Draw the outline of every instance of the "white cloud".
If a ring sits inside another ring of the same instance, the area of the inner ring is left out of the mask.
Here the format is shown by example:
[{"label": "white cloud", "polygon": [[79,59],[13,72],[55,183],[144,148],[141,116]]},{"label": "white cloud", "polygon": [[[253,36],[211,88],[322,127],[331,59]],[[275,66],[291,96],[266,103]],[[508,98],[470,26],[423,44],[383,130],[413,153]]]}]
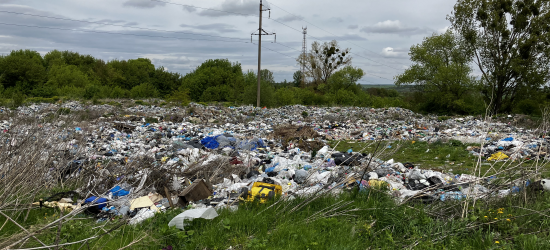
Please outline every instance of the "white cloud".
[{"label": "white cloud", "polygon": [[399,58],[407,57],[407,52],[402,50],[391,48],[393,47],[387,47],[383,49],[381,53],[384,57]]},{"label": "white cloud", "polygon": [[361,30],[362,32],[369,33],[396,34],[403,36],[409,36],[413,35],[430,33],[431,31],[430,29],[426,28],[410,27],[402,23],[398,20],[388,20],[380,22],[373,25],[364,27]]},{"label": "white cloud", "polygon": [[442,34],[446,32],[450,27],[448,26],[443,27],[445,28],[439,29],[437,31],[438,34]]}]

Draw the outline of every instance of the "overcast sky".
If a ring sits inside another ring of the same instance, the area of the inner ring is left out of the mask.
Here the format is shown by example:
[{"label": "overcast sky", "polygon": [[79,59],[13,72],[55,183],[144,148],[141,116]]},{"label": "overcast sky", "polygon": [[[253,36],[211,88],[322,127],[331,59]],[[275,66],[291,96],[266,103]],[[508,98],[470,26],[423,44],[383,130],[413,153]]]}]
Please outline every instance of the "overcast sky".
[{"label": "overcast sky", "polygon": [[[44,54],[51,50],[68,50],[91,55],[105,60],[122,59],[149,58],[157,66],[165,66],[168,70],[186,74],[208,59],[222,58],[241,63],[243,70],[257,70],[257,45],[250,43],[250,34],[258,28],[259,0],[46,0],[0,0],[0,53],[5,54],[18,49],[32,49]],[[362,68],[367,74],[362,84],[392,84],[394,76],[401,73],[410,63],[407,53],[410,47],[436,32],[443,32],[449,24],[445,17],[452,12],[455,0],[361,0],[340,0],[336,1],[320,0],[273,0],[268,2],[271,12],[271,20],[268,12],[264,12],[263,27],[265,31],[277,33],[276,44],[273,36],[262,37],[262,67],[274,71],[275,81],[292,80],[293,71],[300,70],[295,59],[300,54],[303,36],[300,29],[307,26],[308,34],[307,40],[308,46],[315,40],[322,42],[336,39],[342,47],[351,48],[354,66]],[[253,42],[258,43],[255,35]],[[67,19],[85,21],[76,22]]]}]

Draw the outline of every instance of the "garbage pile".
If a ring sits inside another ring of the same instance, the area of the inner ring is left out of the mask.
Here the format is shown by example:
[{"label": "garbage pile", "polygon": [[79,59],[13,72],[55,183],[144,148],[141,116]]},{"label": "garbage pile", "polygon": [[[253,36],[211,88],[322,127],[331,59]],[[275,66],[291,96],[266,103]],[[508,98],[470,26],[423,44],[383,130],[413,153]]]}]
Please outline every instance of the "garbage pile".
[{"label": "garbage pile", "polygon": [[[398,108],[385,109],[290,106],[273,109],[260,109],[252,107],[217,107],[192,104],[188,107],[162,107],[141,105],[125,108],[118,108],[108,105],[86,105],[72,102],[61,104],[41,104],[18,108],[15,112],[22,116],[42,118],[62,108],[78,111],[93,110],[115,114],[109,118],[101,117],[93,121],[82,123],[65,119],[40,122],[33,125],[16,125],[11,118],[0,122],[4,134],[26,135],[25,131],[38,129],[50,131],[47,144],[63,147],[62,151],[48,153],[71,159],[68,163],[56,160],[49,162],[49,180],[79,178],[86,180],[86,185],[74,191],[81,196],[49,198],[35,205],[76,209],[86,205],[88,212],[96,214],[99,222],[107,220],[113,216],[127,216],[130,224],[136,224],[168,208],[179,207],[197,209],[179,217],[174,223],[185,218],[213,218],[218,214],[210,208],[237,209],[239,204],[256,200],[263,202],[277,195],[287,198],[310,195],[321,190],[332,190],[337,193],[348,188],[385,188],[401,202],[413,199],[428,202],[464,199],[468,197],[482,198],[492,194],[485,186],[492,180],[464,174],[460,175],[420,169],[412,163],[403,163],[375,158],[372,153],[338,152],[327,145],[332,140],[372,141],[377,140],[401,140],[432,141],[453,139],[473,143],[485,143],[484,147],[467,147],[472,153],[490,160],[521,159],[532,157],[547,157],[547,139],[536,137],[535,131],[514,127],[509,124],[488,122],[471,117],[451,119],[440,121],[436,117],[418,115],[409,110]],[[517,185],[497,192],[501,196],[517,192],[521,187]],[[499,135],[483,131],[499,131]],[[5,143],[16,145],[15,139]]]},{"label": "garbage pile", "polygon": [[466,150],[470,151],[471,155],[480,156],[490,161],[511,160],[544,158],[547,156],[548,146],[547,141],[543,138],[530,138],[525,136],[518,140],[517,138],[509,137],[496,141],[490,141],[490,137],[483,148],[475,146],[469,146]]}]

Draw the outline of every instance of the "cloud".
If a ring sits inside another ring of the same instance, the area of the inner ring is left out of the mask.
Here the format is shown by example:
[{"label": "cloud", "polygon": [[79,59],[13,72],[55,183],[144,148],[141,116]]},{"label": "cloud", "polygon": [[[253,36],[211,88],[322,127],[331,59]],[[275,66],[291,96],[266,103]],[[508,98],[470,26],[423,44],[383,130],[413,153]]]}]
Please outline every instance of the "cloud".
[{"label": "cloud", "polygon": [[356,29],[360,26],[356,25],[348,25],[348,27],[346,28],[351,29]]},{"label": "cloud", "polygon": [[391,21],[393,20],[387,20],[385,21],[376,23],[375,25],[363,27],[360,31],[367,33],[391,34],[397,34],[401,36],[408,36],[428,33],[433,32],[433,30],[426,28],[410,27],[401,23],[399,20]]},{"label": "cloud", "polygon": [[128,0],[122,4],[124,5],[122,6],[126,6],[140,8],[153,8],[159,6],[164,6],[165,4],[166,3],[147,0]]},{"label": "cloud", "polygon": [[284,16],[280,18],[276,18],[276,20],[283,22],[287,22],[303,20],[304,18],[301,16],[291,15],[287,15],[285,16]]},{"label": "cloud", "polygon": [[125,23],[127,21],[122,20],[118,20],[106,19],[100,19],[102,20],[94,21],[95,22],[102,23],[117,24]]},{"label": "cloud", "polygon": [[13,0],[0,0],[0,4],[2,4],[14,2]]},{"label": "cloud", "polygon": [[335,36],[328,36],[320,37],[320,40],[325,41],[329,41],[333,40],[340,41],[368,41],[368,39],[356,34],[345,34],[347,35]]},{"label": "cloud", "polygon": [[400,49],[395,49],[391,47],[387,47],[382,50],[381,55],[388,58],[408,58],[407,55],[408,51]]},{"label": "cloud", "polygon": [[197,9],[195,7],[189,6],[183,6],[183,9],[187,11],[193,13],[194,11],[195,13]]},{"label": "cloud", "polygon": [[241,30],[236,29],[235,26],[227,24],[219,23],[215,23],[213,24],[197,25],[193,25],[181,24],[180,27],[189,28],[206,31],[215,31],[223,33],[233,32],[237,32]]},{"label": "cloud", "polygon": [[330,20],[334,22],[341,23],[345,21],[341,18],[339,17],[331,17]]},{"label": "cloud", "polygon": [[443,27],[445,28],[439,29],[437,31],[438,34],[442,34],[446,32],[450,27],[448,26]]},{"label": "cloud", "polygon": [[217,17],[224,16],[235,15],[235,13],[247,15],[258,15],[259,5],[258,1],[254,0],[226,0],[219,6],[212,9],[222,10],[220,11],[210,10],[206,10],[199,12],[199,15],[204,16]]}]

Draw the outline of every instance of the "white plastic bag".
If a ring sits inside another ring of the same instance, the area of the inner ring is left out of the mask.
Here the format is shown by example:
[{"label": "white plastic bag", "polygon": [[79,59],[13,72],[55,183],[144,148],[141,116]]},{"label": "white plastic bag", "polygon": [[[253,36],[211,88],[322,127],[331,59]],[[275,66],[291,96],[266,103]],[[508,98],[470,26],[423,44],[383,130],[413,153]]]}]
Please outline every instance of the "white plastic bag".
[{"label": "white plastic bag", "polygon": [[187,225],[184,220],[192,220],[196,218],[212,219],[218,216],[218,215],[215,209],[211,207],[207,207],[209,208],[203,208],[187,210],[173,218],[168,224],[169,227],[175,226],[179,229],[184,230],[184,226]]}]

